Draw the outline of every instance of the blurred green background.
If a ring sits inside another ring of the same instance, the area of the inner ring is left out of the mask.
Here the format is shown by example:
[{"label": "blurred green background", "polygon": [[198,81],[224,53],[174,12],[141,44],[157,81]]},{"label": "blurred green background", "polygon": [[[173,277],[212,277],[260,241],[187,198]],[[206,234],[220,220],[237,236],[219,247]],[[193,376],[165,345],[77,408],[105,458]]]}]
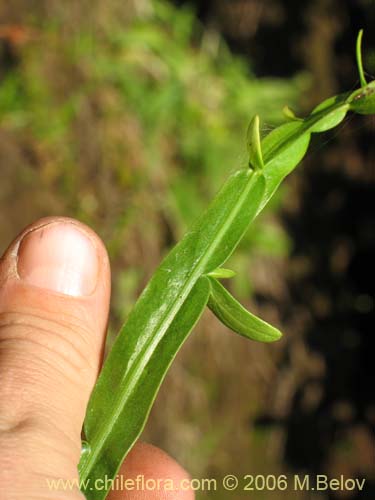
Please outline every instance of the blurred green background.
[{"label": "blurred green background", "polygon": [[[18,0],[0,5],[0,252],[24,226],[41,216],[59,214],[78,218],[93,227],[105,241],[112,263],[113,293],[109,343],[157,264],[202,210],[230,172],[246,164],[245,132],[253,114],[260,113],[264,133],[282,121],[281,108],[286,104],[302,113],[327,96],[356,85],[354,46],[357,29],[365,27],[365,67],[375,74],[374,2],[321,0],[307,2],[248,0],[197,2],[149,0],[64,1]],[[373,253],[372,204],[374,193],[374,118],[354,117],[339,130],[313,141],[312,152],[252,227],[230,263],[238,273],[229,285],[243,302],[285,332],[285,338],[274,346],[251,343],[230,333],[208,312],[182,349],[161,390],[143,437],[162,447],[183,463],[193,477],[221,478],[227,474],[262,474],[323,473],[367,478],[366,492],[345,495],[258,491],[251,499],[374,498],[374,444],[371,429],[375,422],[374,381],[369,354],[372,348],[373,290],[367,271]],[[249,499],[247,493],[219,491],[198,493],[198,499]]]}]

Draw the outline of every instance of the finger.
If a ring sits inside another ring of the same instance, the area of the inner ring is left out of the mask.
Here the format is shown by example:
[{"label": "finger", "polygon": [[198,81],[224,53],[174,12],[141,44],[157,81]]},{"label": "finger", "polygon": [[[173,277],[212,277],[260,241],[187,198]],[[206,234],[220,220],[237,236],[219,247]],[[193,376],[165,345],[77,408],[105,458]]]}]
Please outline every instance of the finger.
[{"label": "finger", "polygon": [[186,471],[174,460],[163,451],[153,446],[143,443],[137,443],[127,457],[119,472],[119,476],[113,484],[113,489],[109,495],[107,500],[194,500],[194,493],[190,486],[190,478]]},{"label": "finger", "polygon": [[[77,464],[80,454],[80,433],[88,399],[99,370],[103,349],[110,293],[110,274],[107,253],[101,241],[88,227],[74,220],[63,218],[43,219],[29,227],[11,244],[0,263],[0,491],[8,491],[7,499],[30,498],[56,498],[56,492],[46,492],[45,477],[74,479],[77,475]],[[59,492],[59,498],[82,498],[77,492]]]}]

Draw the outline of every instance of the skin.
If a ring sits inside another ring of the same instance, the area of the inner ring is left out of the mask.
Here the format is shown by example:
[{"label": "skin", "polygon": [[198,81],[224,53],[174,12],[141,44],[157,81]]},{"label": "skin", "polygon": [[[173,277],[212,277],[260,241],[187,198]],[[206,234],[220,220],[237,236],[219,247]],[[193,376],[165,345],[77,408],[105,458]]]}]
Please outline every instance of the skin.
[{"label": "skin", "polygon": [[[12,242],[0,261],[0,497],[6,500],[42,500],[56,499],[56,491],[50,491],[46,479],[61,478],[70,480],[78,477],[77,470],[81,445],[81,430],[89,397],[101,367],[110,300],[110,265],[104,244],[90,228],[75,220],[55,217],[40,220],[28,227]],[[129,454],[120,471],[126,478],[135,478],[140,474],[147,478],[172,480],[176,491],[163,491],[162,487],[157,491],[111,491],[108,500],[194,500],[194,492],[178,490],[178,485],[189,477],[185,470],[164,452],[148,444],[138,443]],[[81,236],[77,243],[69,246],[66,258],[71,260],[68,267],[60,266],[58,280],[49,267],[61,250],[67,234],[76,237],[78,232]],[[82,500],[84,495],[76,491],[59,491],[58,500]],[[91,250],[90,258],[82,258],[80,252],[88,240]],[[84,275],[74,289],[76,274]],[[74,252],[69,254],[69,249],[74,247]]]}]

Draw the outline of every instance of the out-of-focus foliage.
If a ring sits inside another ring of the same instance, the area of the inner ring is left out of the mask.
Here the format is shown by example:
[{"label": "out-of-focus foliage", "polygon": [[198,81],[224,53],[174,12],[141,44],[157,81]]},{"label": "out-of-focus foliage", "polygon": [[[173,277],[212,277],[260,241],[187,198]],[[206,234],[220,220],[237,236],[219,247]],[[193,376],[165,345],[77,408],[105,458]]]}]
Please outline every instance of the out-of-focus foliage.
[{"label": "out-of-focus foliage", "polygon": [[[278,123],[284,104],[294,105],[305,85],[304,79],[258,79],[250,72],[248,62],[233,56],[217,33],[200,27],[190,9],[172,7],[168,2],[144,0],[91,0],[56,2],[49,0],[17,0],[0,4],[0,138],[0,252],[17,231],[40,216],[58,214],[77,217],[92,226],[104,240],[111,255],[113,282],[111,325],[115,331],[161,258],[205,206],[228,174],[246,162],[246,128],[253,114],[261,114],[264,129]],[[185,346],[162,388],[145,437],[166,449],[183,462],[193,476],[226,475],[229,471],[269,473],[269,461],[263,452],[267,445],[267,436],[248,429],[248,422],[259,410],[265,382],[274,380],[274,351],[225,333],[216,320],[207,314],[197,333]],[[288,248],[288,242],[275,217],[280,200],[276,200],[248,234],[230,266],[239,272],[233,280],[239,296],[248,302],[251,271],[254,291],[277,293],[282,285],[277,271],[284,265],[280,257]],[[261,314],[270,321],[280,324],[277,310],[268,301]]]},{"label": "out-of-focus foliage", "polygon": [[[190,9],[176,9],[166,2],[157,0],[121,22],[116,18],[116,11],[103,23],[91,13],[91,22],[77,30],[67,29],[58,18],[32,24],[27,42],[18,50],[16,65],[4,75],[0,88],[0,126],[7,134],[24,136],[29,153],[22,156],[17,175],[20,183],[37,197],[53,196],[52,203],[41,201],[38,212],[58,212],[77,217],[100,229],[107,242],[112,257],[129,266],[129,271],[120,273],[119,286],[126,289],[126,295],[132,299],[143,274],[147,275],[165,251],[205,207],[227,174],[246,160],[244,137],[247,125],[254,113],[259,113],[268,125],[278,123],[284,103],[294,104],[304,80],[257,79],[249,72],[247,63],[231,55],[217,33],[202,30]],[[264,219],[249,234],[234,265],[237,269],[249,264],[243,256],[256,249],[281,254],[288,248],[286,238],[274,224]],[[144,251],[154,253],[154,258],[148,258],[149,269],[137,270],[142,262],[130,256],[123,257],[125,241],[137,242],[144,248],[135,248],[133,254]],[[116,305],[122,316],[124,304],[121,295]],[[249,292],[245,282],[236,284],[245,292]]]},{"label": "out-of-focus foliage", "polygon": [[[177,4],[194,3],[204,24],[222,31],[233,50],[247,56],[246,62],[233,58],[216,32],[198,26],[191,11],[148,0],[16,0],[0,2],[0,253],[23,225],[43,215],[64,214],[85,219],[103,238],[110,251],[113,274],[112,323],[116,329],[155,266],[228,173],[245,161],[245,130],[255,110],[266,120],[264,127],[279,119],[273,112],[294,101],[303,81],[257,80],[249,71],[249,57],[256,74],[288,77],[299,71],[308,71],[312,82],[301,103],[306,110],[328,96],[345,90],[355,83],[354,41],[359,28],[364,27],[364,66],[372,76],[375,72],[374,30],[375,6],[374,0],[344,1],[336,0],[215,0],[173,0]],[[285,329],[284,340],[271,347],[229,335],[211,314],[207,314],[185,345],[161,388],[143,438],[161,446],[182,462],[193,477],[217,477],[219,482],[227,474],[283,474],[287,471],[365,478],[368,490],[355,496],[374,498],[373,321],[371,267],[374,253],[371,209],[374,197],[374,121],[365,117],[353,117],[337,135],[328,135],[324,149],[318,145],[287,184],[288,195],[283,198],[284,223],[295,244],[287,261],[279,256],[288,247],[278,224],[272,222],[281,216],[277,202],[248,236],[232,267],[237,269],[236,293],[262,316]],[[256,492],[256,499],[303,500],[310,492]],[[248,498],[248,492],[219,491],[198,493],[196,498],[222,500]],[[247,300],[250,283],[254,290],[253,299]],[[264,256],[265,249],[277,255]]]}]

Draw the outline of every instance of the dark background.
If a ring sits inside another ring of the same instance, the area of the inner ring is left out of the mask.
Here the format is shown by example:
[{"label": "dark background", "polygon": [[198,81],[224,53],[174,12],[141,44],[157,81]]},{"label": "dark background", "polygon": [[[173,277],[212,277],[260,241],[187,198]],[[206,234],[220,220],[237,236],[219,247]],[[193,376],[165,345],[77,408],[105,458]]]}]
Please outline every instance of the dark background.
[{"label": "dark background", "polygon": [[[333,132],[323,150],[317,147],[304,163],[304,172],[294,179],[298,207],[284,212],[282,217],[294,242],[288,276],[288,299],[283,305],[286,321],[294,321],[297,309],[307,318],[298,327],[310,352],[323,360],[323,373],[305,373],[296,385],[288,412],[280,418],[270,413],[259,419],[259,424],[281,426],[286,434],[283,452],[285,460],[293,469],[317,474],[326,472],[327,464],[338,472],[365,476],[364,461],[373,472],[375,462],[373,436],[375,420],[374,377],[374,288],[372,276],[375,245],[373,216],[375,159],[373,118],[354,117],[339,133]],[[311,91],[311,100],[319,99],[325,95],[342,92],[353,84],[354,62],[352,46],[359,26],[365,29],[367,55],[375,47],[375,2],[355,1],[296,1],[270,2],[237,0],[232,2],[224,1],[194,2],[202,22],[218,27],[224,34],[232,50],[250,58],[257,75],[291,76],[297,71],[307,70],[312,74],[314,82]],[[293,339],[278,367],[282,373],[293,364]],[[349,498],[375,498],[375,483],[369,480],[366,492]],[[345,458],[332,459],[332,450],[346,440],[348,448],[343,454]],[[357,441],[362,450],[354,459],[349,441]],[[333,494],[328,498],[338,498]]]}]

